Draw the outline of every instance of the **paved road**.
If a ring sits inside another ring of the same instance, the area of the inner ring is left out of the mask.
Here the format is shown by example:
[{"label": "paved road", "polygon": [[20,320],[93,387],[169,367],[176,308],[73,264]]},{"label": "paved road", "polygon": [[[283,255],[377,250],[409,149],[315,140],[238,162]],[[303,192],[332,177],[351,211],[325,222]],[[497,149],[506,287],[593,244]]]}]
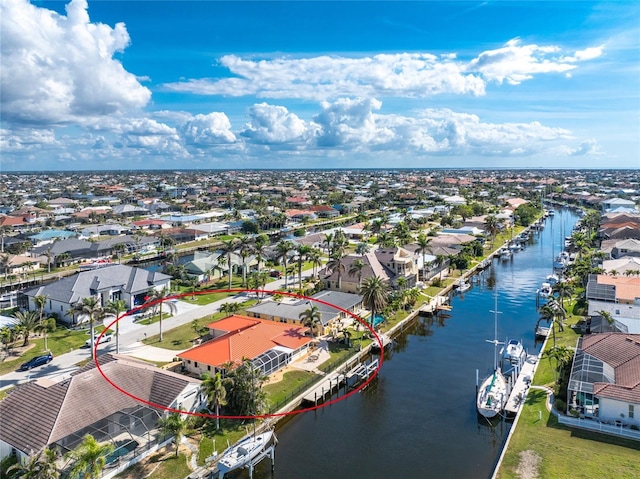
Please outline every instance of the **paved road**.
[{"label": "paved road", "polygon": [[[162,362],[171,361],[179,351],[168,350],[145,345],[141,341],[159,333],[159,324],[141,325],[133,322],[133,317],[126,317],[121,320],[120,329],[120,353],[143,359]],[[54,358],[51,363],[29,371],[16,371],[0,376],[0,390],[31,380],[45,377],[57,380],[69,377],[72,372],[78,369],[78,363],[90,357],[91,353],[89,348],[80,348]],[[184,301],[176,300],[177,314],[163,321],[163,332],[167,331],[192,321],[218,312],[222,304],[232,302],[242,302],[250,299],[247,293],[241,293],[235,296],[227,298],[202,306],[193,305]],[[98,355],[116,351],[115,337],[111,342],[98,345]],[[267,284],[264,289],[272,291],[284,286],[284,278]],[[108,326],[115,318],[111,317],[104,320],[104,325]],[[310,276],[311,270],[303,271],[303,277]]]}]

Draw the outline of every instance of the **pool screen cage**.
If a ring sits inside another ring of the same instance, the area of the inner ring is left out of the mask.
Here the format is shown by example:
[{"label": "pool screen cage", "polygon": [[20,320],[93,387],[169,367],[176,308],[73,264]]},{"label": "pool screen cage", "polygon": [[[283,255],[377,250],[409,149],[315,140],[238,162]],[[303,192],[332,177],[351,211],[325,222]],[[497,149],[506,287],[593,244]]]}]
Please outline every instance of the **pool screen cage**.
[{"label": "pool screen cage", "polygon": [[147,450],[158,438],[157,428],[156,424],[161,415],[160,411],[144,405],[139,405],[123,409],[107,417],[101,419],[88,426],[68,435],[54,443],[54,447],[59,451],[62,461],[59,468],[64,470],[62,477],[66,477],[65,473],[73,464],[64,456],[80,445],[86,435],[90,435],[100,444],[109,443],[113,445],[113,450],[107,457],[106,468],[119,464],[121,459],[131,453],[135,454],[139,451]]},{"label": "pool screen cage", "polygon": [[283,367],[289,362],[291,354],[290,351],[283,348],[281,349],[277,347],[264,352],[251,361],[254,367],[261,370],[264,375],[269,375]]}]

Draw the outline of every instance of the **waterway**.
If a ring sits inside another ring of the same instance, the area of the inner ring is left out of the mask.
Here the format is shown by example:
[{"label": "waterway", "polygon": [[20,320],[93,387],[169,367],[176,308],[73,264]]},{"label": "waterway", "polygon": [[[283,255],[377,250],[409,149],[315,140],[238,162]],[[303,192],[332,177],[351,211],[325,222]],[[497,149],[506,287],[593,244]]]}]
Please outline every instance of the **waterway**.
[{"label": "waterway", "polygon": [[[452,312],[433,318],[420,318],[389,346],[379,376],[362,392],[325,408],[301,414],[280,423],[276,431],[279,443],[276,449],[275,473],[271,472],[269,460],[262,461],[253,473],[256,479],[288,479],[417,478],[433,477],[447,479],[486,478],[491,476],[511,424],[503,420],[492,426],[477,414],[475,407],[476,369],[483,378],[493,366],[493,345],[486,343],[494,336],[494,302],[496,287],[498,300],[498,336],[500,340],[520,339],[529,353],[538,353],[539,345],[535,343],[534,330],[538,315],[536,311],[536,291],[552,270],[553,256],[563,248],[563,237],[570,235],[578,216],[568,209],[556,209],[556,215],[547,219],[545,230],[532,235],[528,246],[507,261],[497,260],[480,275],[480,282],[463,294],[452,297]],[[234,477],[248,478],[247,470]]]}]

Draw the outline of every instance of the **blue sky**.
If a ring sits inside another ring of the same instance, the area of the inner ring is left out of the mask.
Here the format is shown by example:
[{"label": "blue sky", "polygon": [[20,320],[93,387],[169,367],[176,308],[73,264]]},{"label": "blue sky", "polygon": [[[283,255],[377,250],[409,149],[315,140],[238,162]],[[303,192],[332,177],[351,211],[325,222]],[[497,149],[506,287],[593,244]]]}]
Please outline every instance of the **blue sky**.
[{"label": "blue sky", "polygon": [[0,2],[0,117],[0,164],[2,171],[118,169],[243,168],[499,167],[640,168],[640,2],[506,1],[389,2],[103,1],[74,0],[69,2],[10,0]]}]

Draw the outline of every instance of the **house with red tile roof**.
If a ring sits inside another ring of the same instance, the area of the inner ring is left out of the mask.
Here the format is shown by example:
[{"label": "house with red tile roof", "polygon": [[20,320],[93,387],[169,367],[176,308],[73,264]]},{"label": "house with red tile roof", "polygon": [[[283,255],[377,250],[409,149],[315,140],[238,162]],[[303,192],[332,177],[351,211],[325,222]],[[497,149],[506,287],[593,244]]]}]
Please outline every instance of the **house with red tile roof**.
[{"label": "house with red tile roof", "polygon": [[306,334],[310,328],[240,315],[234,315],[206,325],[213,339],[179,354],[178,357],[183,361],[184,369],[190,373],[200,376],[206,372],[212,374],[219,371],[225,371],[227,363],[236,363],[248,358],[267,375],[277,371],[291,362],[307,353],[312,338]]},{"label": "house with red tile roof", "polygon": [[580,415],[611,425],[640,427],[640,335],[624,333],[603,333],[586,335],[578,339],[577,346],[568,386],[568,409],[577,411]]}]

